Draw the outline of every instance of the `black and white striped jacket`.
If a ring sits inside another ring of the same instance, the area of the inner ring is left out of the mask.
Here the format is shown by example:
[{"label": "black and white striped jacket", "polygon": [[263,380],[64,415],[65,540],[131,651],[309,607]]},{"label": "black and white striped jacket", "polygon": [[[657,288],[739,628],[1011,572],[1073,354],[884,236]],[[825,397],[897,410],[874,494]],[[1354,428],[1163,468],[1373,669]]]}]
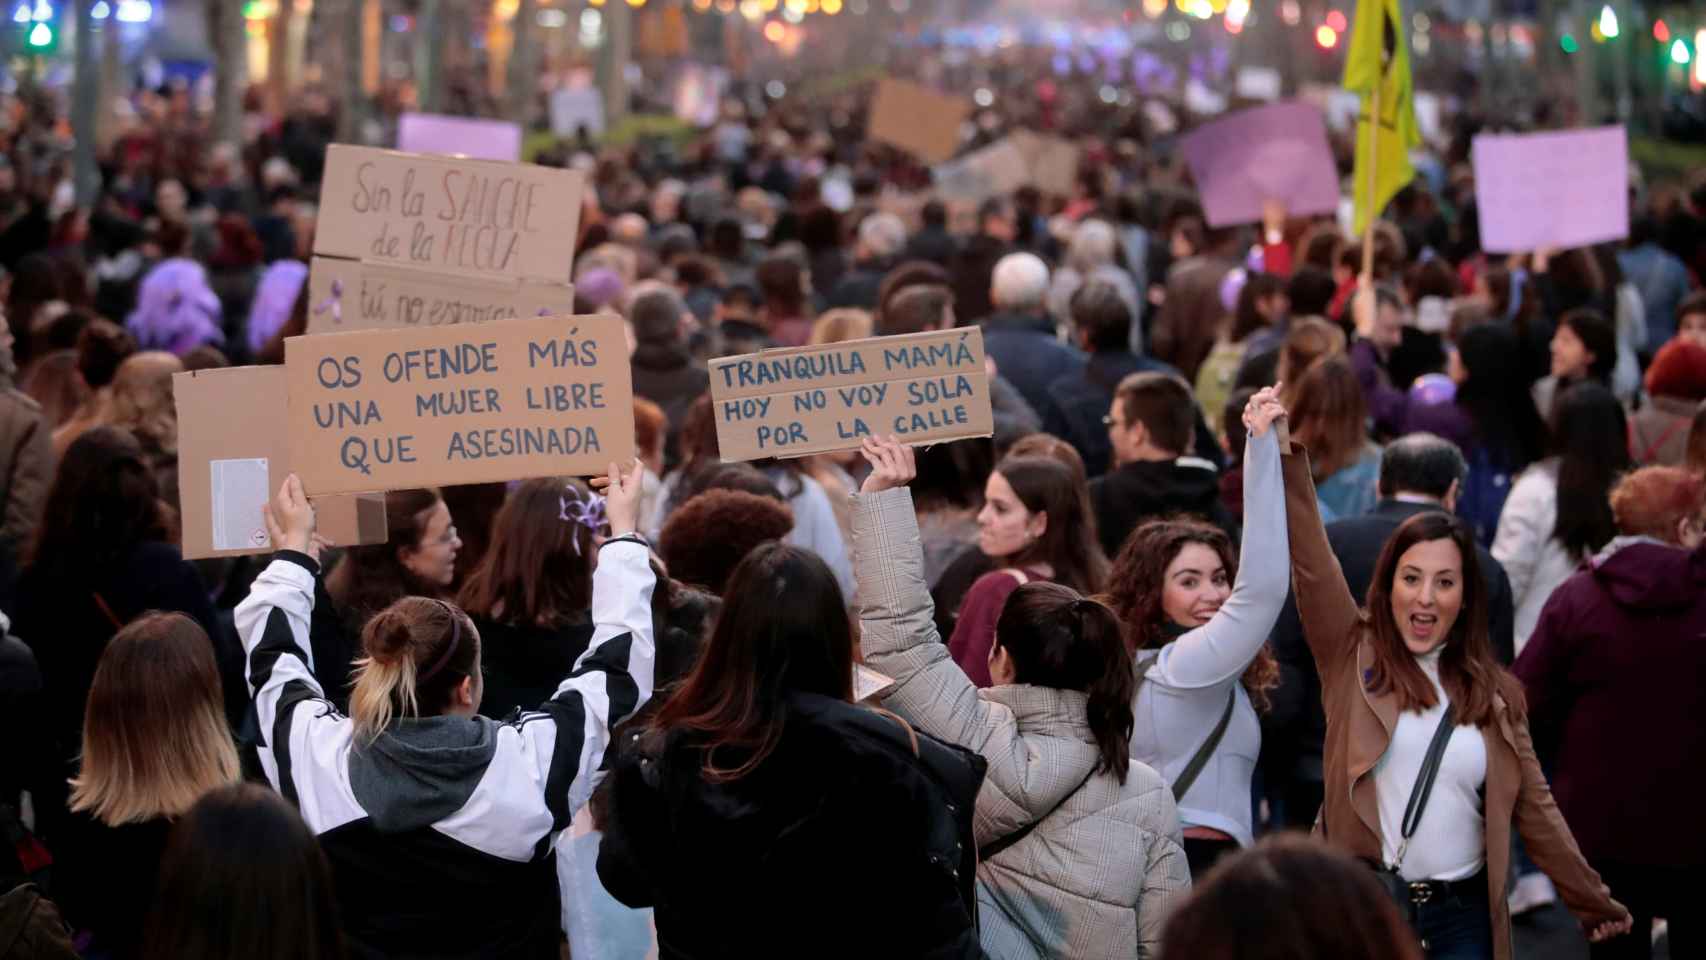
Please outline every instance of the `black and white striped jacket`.
[{"label": "black and white striped jacket", "polygon": [[396,721],[370,745],[357,739],[352,721],[337,712],[314,678],[309,632],[317,564],[306,555],[282,550],[258,578],[234,616],[247,656],[248,680],[259,720],[261,763],[270,781],[302,814],[332,863],[343,922],[355,957],[557,957],[559,907],[551,845],[603,777],[611,726],[643,705],[652,694],[654,646],[650,601],[655,582],[643,543],[619,538],[605,543],[595,572],[592,609],[595,632],[586,652],[544,705],[505,724],[482,717],[440,716]]}]

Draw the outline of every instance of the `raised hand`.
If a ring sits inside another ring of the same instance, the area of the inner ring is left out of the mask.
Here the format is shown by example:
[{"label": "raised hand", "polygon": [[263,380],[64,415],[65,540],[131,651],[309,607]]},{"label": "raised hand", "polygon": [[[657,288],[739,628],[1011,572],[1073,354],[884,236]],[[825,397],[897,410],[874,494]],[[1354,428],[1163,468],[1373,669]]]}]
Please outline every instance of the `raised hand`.
[{"label": "raised hand", "polygon": [[861,485],[861,492],[868,494],[908,485],[916,475],[915,457],[912,448],[902,444],[892,434],[885,438],[863,438],[860,452],[871,465],[873,469]]},{"label": "raised hand", "polygon": [[1274,422],[1287,417],[1287,411],[1278,398],[1279,383],[1272,387],[1263,388],[1251,397],[1246,406],[1242,418],[1249,436],[1254,438],[1263,436]]},{"label": "raised hand", "polygon": [[314,511],[305,494],[298,477],[293,473],[286,477],[273,501],[263,506],[264,519],[268,533],[276,549],[290,549],[318,559],[320,545],[328,542],[314,534],[315,520]]},{"label": "raised hand", "polygon": [[643,470],[637,458],[630,463],[625,471],[614,462],[609,463],[606,476],[597,476],[590,478],[590,485],[605,495],[605,512],[612,538],[634,533],[637,527]]}]

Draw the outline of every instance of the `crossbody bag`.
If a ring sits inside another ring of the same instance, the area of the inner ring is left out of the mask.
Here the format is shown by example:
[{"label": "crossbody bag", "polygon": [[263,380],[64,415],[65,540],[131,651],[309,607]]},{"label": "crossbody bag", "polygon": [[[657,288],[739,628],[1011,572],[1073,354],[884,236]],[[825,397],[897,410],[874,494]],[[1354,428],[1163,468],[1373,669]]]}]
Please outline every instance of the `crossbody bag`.
[{"label": "crossbody bag", "polygon": [[1414,906],[1410,881],[1405,880],[1400,872],[1409,841],[1418,826],[1433,788],[1445,750],[1455,726],[1451,706],[1448,702],[1431,740],[1410,795],[1401,824],[1400,840],[1395,859],[1390,863],[1368,861],[1381,885],[1399,908],[1401,914],[1413,922]]}]

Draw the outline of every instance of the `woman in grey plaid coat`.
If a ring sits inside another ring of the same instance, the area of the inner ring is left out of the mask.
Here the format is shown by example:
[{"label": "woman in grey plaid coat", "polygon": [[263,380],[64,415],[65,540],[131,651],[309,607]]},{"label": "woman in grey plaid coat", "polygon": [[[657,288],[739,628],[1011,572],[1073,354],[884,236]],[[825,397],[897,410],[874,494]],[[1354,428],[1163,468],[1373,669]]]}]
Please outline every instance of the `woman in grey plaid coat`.
[{"label": "woman in grey plaid coat", "polygon": [[981,944],[992,959],[1153,957],[1168,910],[1186,894],[1190,881],[1173,797],[1157,773],[1129,757],[1134,676],[1119,625],[1111,610],[1059,584],[1034,581],[1011,596],[998,623],[990,668],[996,685],[979,691],[951,658],[934,625],[915,513],[906,483],[913,474],[913,453],[892,439],[866,442],[864,453],[875,469],[854,501],[853,535],[864,663],[896,681],[882,703],[922,730],[980,753],[989,767],[975,807],[974,830],[981,854],[976,883]]}]

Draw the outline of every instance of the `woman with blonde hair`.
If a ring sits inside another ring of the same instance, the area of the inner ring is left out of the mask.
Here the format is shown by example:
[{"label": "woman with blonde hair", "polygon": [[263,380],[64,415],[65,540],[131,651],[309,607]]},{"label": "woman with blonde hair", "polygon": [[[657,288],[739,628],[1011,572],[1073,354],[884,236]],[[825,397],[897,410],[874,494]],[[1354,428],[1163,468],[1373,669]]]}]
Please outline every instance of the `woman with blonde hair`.
[{"label": "woman with blonde hair", "polygon": [[1304,373],[1322,359],[1344,354],[1346,347],[1346,337],[1341,329],[1317,317],[1298,317],[1293,319],[1281,348],[1277,363],[1275,383],[1283,387],[1290,384],[1292,391],[1281,393],[1281,401],[1289,401],[1291,393],[1295,391]]},{"label": "woman with blonde hair", "polygon": [[141,445],[144,459],[155,474],[166,502],[174,507],[177,503],[177,441],[178,425],[172,387],[172,377],[185,369],[181,360],[173,354],[162,351],[143,351],[129,357],[119,367],[113,381],[111,398],[104,424],[129,430]]},{"label": "woman with blonde hair", "polygon": [[133,622],[115,635],[102,655],[87,699],[79,770],[71,782],[70,817],[52,840],[55,857],[54,895],[70,924],[92,935],[94,954],[125,958],[137,953],[170,826],[207,791],[236,783],[242,778],[238,755],[223,712],[220,677],[207,633],[192,619],[180,613],[150,613]]},{"label": "woman with blonde hair", "polygon": [[263,739],[259,759],[269,781],[298,808],[331,861],[347,937],[355,955],[556,958],[562,935],[552,844],[602,778],[613,725],[643,705],[652,693],[654,651],[651,599],[655,581],[645,543],[634,533],[640,484],[637,461],[626,474],[609,464],[606,509],[612,536],[601,544],[591,592],[592,633],[585,653],[540,706],[503,725],[478,714],[483,692],[480,634],[467,614],[444,600],[406,596],[381,611],[365,626],[347,718],[333,709],[313,673],[309,634],[321,542],[314,535],[314,512],[293,474],[265,510],[269,534],[280,549],[234,615],[248,657],[249,683]]}]

